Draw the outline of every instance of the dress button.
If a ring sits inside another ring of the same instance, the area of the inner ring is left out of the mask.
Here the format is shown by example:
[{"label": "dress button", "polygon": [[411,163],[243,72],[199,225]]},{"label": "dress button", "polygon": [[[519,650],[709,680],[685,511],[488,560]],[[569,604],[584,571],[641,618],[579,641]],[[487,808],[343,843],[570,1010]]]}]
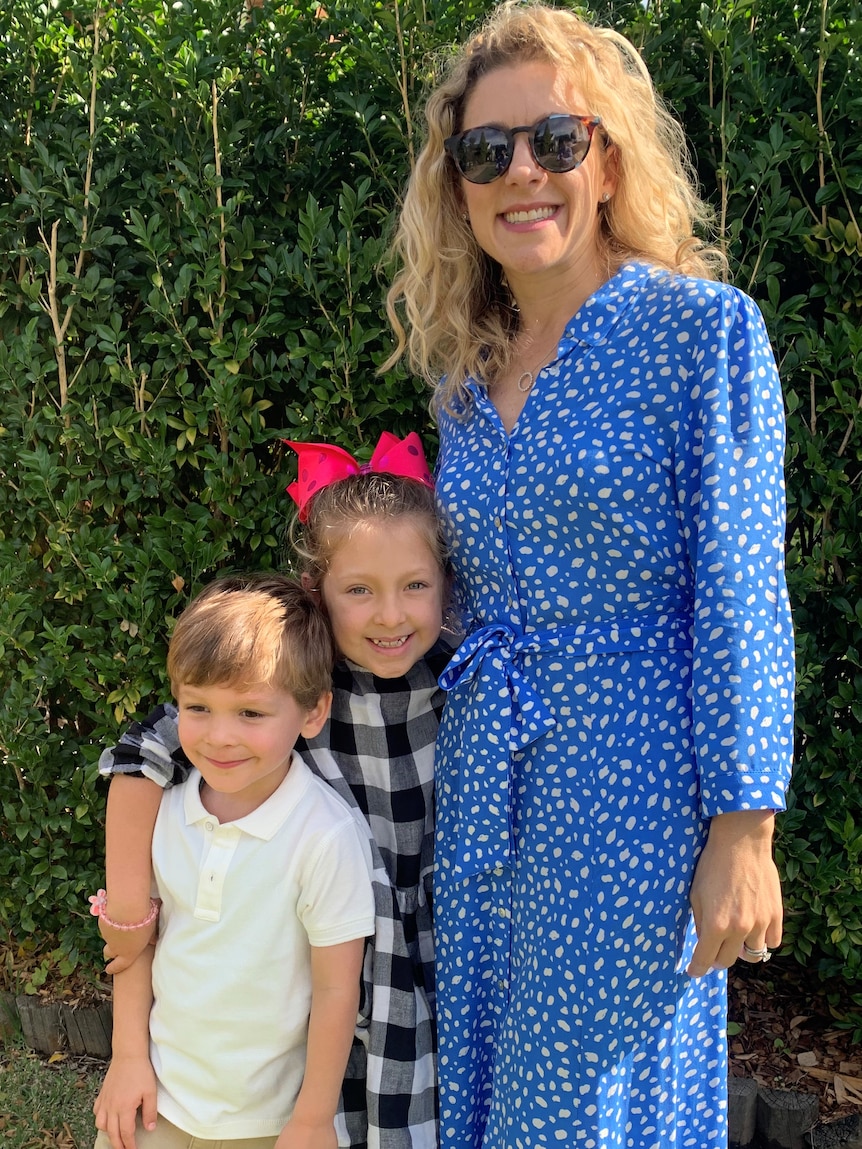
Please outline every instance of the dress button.
[{"label": "dress button", "polygon": [[205,824],[206,831],[211,832],[214,830],[214,823],[207,821]]}]

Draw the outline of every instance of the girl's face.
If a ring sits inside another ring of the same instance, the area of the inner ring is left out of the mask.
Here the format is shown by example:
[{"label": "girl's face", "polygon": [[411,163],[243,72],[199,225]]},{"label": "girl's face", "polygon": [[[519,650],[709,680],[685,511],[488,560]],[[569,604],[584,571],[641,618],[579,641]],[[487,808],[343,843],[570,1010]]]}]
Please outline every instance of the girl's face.
[{"label": "girl's face", "polygon": [[407,516],[380,522],[365,523],[336,543],[326,575],[319,589],[341,654],[381,678],[395,678],[406,674],[435,643],[441,631],[445,581],[444,574],[423,530],[414,518]]},{"label": "girl's face", "polygon": [[[617,182],[599,133],[595,131],[587,157],[572,172],[552,173],[542,168],[533,157],[527,132],[515,136],[512,163],[504,174],[488,184],[474,184],[462,178],[459,186],[476,241],[503,269],[517,298],[517,286],[522,277],[543,277],[560,290],[564,290],[570,278],[592,280],[602,267],[599,240],[599,205],[604,193],[613,194]],[[516,127],[535,124],[551,114],[592,114],[578,90],[553,65],[539,60],[494,69],[477,81],[464,106],[463,130],[484,126]]]}]

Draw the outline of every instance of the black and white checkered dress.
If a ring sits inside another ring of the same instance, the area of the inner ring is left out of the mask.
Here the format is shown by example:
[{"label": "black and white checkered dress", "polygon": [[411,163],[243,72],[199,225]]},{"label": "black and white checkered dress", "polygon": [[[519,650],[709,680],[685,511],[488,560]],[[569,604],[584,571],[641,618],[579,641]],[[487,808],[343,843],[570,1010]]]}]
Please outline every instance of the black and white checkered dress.
[{"label": "black and white checkered dress", "polygon": [[[433,788],[434,744],[445,695],[436,682],[452,652],[442,640],[401,679],[379,679],[351,662],[340,662],[335,670],[332,715],[320,737],[297,746],[306,761],[340,793],[353,809],[366,834],[370,829],[376,909],[375,936],[366,946],[360,1019],[342,1094],[342,1111],[338,1119],[339,1145],[362,1149],[437,1149],[436,1032],[434,1018],[434,966],[431,895],[433,856]],[[175,707],[165,704],[156,708],[143,722],[132,725],[116,746],[103,752],[99,764],[101,774],[128,773],[146,776],[163,786],[181,783],[189,768],[178,743]]]}]

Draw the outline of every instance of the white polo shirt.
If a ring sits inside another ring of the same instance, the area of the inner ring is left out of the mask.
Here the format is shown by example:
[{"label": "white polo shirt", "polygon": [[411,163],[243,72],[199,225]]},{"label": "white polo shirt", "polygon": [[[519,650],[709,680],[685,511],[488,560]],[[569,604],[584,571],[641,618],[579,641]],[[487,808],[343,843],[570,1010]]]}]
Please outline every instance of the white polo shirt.
[{"label": "white polo shirt", "polygon": [[193,769],[187,782],[164,792],[155,828],[152,853],[156,886],[163,903],[153,969],[154,1003],[150,1018],[151,1058],[158,1080],[158,1111],[171,1122],[194,1137],[226,1140],[277,1135],[290,1117],[303,1077],[311,997],[310,946],[323,947],[370,935],[374,929],[374,905],[370,877],[370,853],[345,802],[294,754],[289,772],[277,791],[250,815],[222,826],[200,801],[200,774]]}]

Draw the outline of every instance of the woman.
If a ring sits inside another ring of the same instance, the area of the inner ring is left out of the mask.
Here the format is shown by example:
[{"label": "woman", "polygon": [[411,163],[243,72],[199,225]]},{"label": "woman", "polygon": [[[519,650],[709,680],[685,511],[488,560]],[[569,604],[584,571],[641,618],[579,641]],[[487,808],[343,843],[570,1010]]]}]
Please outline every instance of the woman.
[{"label": "woman", "polygon": [[722,258],[692,238],[706,214],[686,165],[683,133],[662,108],[635,49],[620,36],[539,4],[504,5],[452,60],[427,104],[427,137],[406,197],[395,246],[402,265],[389,295],[390,316],[416,370],[436,379],[441,442],[437,483],[467,621],[468,636],[442,680],[449,693],[438,743],[435,917],[443,1148],[726,1146],[726,969],[738,957],[759,962],[781,941],[781,899],[771,846],[774,812],[783,806],[792,748],[792,634],[783,570],[783,414],[779,381],[760,314],[750,298],[710,277]]}]

